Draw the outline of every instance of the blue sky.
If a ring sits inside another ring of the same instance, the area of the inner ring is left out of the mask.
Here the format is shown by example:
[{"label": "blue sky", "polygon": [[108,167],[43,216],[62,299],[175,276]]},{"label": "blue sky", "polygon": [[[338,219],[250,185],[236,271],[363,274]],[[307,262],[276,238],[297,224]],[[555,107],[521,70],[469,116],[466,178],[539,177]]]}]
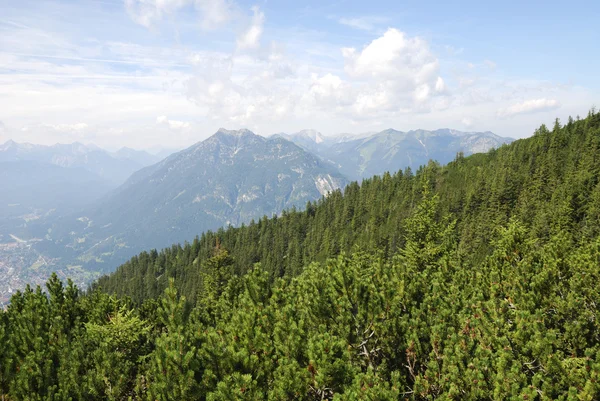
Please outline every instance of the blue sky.
[{"label": "blue sky", "polygon": [[598,44],[600,40],[600,6],[597,2],[507,1],[500,2],[368,1],[298,1],[155,0],[1,0],[0,5],[0,141],[10,139],[39,143],[84,141],[110,148],[129,146],[140,148],[181,147],[206,138],[220,127],[247,128],[264,135],[314,128],[327,135],[376,131],[391,127],[401,130],[448,127],[468,131],[489,130],[504,136],[526,137],[542,123],[586,113],[590,107],[599,105],[600,84]]}]

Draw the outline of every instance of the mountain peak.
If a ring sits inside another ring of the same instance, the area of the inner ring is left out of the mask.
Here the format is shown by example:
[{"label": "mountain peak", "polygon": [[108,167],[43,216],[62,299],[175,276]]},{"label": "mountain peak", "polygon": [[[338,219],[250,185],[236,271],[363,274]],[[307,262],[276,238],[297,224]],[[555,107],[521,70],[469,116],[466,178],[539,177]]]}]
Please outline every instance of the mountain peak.
[{"label": "mountain peak", "polygon": [[83,155],[88,153],[92,150],[85,145],[79,142],[72,142],[74,143],[61,144],[63,143],[58,143],[49,147],[59,152],[65,152],[74,155]]},{"label": "mountain peak", "polygon": [[0,145],[0,150],[6,150],[10,148],[14,147],[18,145],[16,142],[11,139],[7,141],[4,144]]},{"label": "mountain peak", "polygon": [[239,137],[250,134],[252,135],[256,135],[251,131],[245,128],[237,130],[229,130],[224,128],[220,128],[217,132],[218,133],[230,136]]},{"label": "mountain peak", "polygon": [[371,136],[368,136],[363,140],[368,141],[375,138],[379,138],[380,141],[383,138],[387,138],[387,140],[394,140],[392,141],[400,140],[405,137],[407,133],[405,132],[396,130],[392,128],[388,128],[375,134]]},{"label": "mountain peak", "polygon": [[324,136],[318,131],[314,129],[305,129],[300,131],[293,135],[294,136],[298,136],[306,138],[318,144],[324,142],[325,140]]},{"label": "mountain peak", "polygon": [[0,145],[0,151],[4,151],[11,150],[11,149],[19,151],[24,150],[28,150],[36,148],[39,145],[34,145],[30,143],[25,142],[21,143],[15,142],[15,141],[11,139],[4,143],[5,144]]},{"label": "mountain peak", "polygon": [[105,181],[115,186],[122,183],[134,172],[143,167],[156,163],[159,158],[142,153],[133,152],[122,154],[106,151],[94,145],[88,145],[77,142],[64,144],[58,143],[51,145],[36,145],[28,143],[18,143],[11,140],[0,146],[0,161],[24,161],[34,163],[45,163],[66,168],[74,168],[84,170],[94,175],[96,179]]}]

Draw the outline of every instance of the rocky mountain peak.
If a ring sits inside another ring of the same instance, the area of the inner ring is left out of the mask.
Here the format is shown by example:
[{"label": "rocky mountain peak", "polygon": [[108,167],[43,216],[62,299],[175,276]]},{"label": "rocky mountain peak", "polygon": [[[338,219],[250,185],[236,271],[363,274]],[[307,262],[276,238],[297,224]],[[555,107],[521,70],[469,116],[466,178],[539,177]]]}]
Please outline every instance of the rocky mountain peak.
[{"label": "rocky mountain peak", "polygon": [[223,128],[219,128],[219,129],[216,134],[227,135],[227,136],[240,137],[250,135],[256,135],[251,131],[245,128],[237,130],[230,130]]},{"label": "rocky mountain peak", "polygon": [[318,144],[323,143],[325,140],[324,136],[318,131],[314,129],[307,129],[300,131],[293,135],[292,134],[292,138],[294,136],[303,137],[312,141]]},{"label": "rocky mountain peak", "polygon": [[18,144],[11,139],[4,143],[5,144],[0,145],[0,151],[4,151],[18,146]]}]

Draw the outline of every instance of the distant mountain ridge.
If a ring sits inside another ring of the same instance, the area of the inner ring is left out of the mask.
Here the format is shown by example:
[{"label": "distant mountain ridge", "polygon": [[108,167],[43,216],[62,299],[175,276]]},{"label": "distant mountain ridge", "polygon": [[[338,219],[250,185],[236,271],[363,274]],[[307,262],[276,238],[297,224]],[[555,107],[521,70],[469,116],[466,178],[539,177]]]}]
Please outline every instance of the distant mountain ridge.
[{"label": "distant mountain ridge", "polygon": [[62,220],[53,227],[51,238],[59,247],[71,250],[80,263],[93,265],[100,262],[105,270],[115,265],[102,263],[111,260],[122,261],[139,250],[151,247],[163,247],[192,238],[202,232],[230,225],[235,226],[275,214],[292,207],[303,208],[306,204],[346,185],[347,181],[335,168],[293,143],[282,138],[265,138],[244,129],[235,131],[220,129],[211,137],[133,174],[127,181],[96,206],[72,217],[68,221]]},{"label": "distant mountain ridge", "polygon": [[503,144],[511,143],[513,139],[499,136],[491,132],[466,132],[444,128],[432,131],[418,129],[406,132],[389,129],[373,134],[343,135],[328,137],[313,130],[300,132],[293,134],[276,134],[294,142],[300,146],[315,153],[323,159],[332,163],[338,168],[341,173],[350,179],[356,180],[382,174],[387,171],[392,172],[409,167],[414,170],[432,159],[444,164],[454,159],[457,153],[462,151],[464,155],[486,152]]},{"label": "distant mountain ridge", "polygon": [[40,163],[46,163],[62,167],[73,168],[80,168],[97,175],[101,179],[116,185],[123,183],[132,173],[148,165],[158,162],[159,158],[146,152],[127,148],[123,148],[115,152],[110,152],[93,145],[85,145],[78,142],[70,144],[58,144],[50,146],[19,143],[10,140],[0,146],[0,162],[33,161]]},{"label": "distant mountain ridge", "polygon": [[[92,173],[80,168],[66,168],[56,165],[34,161],[9,161],[0,163],[0,215],[0,228],[5,224],[1,220],[8,218],[15,219],[23,215],[29,215],[37,211],[44,213],[58,209],[63,212],[86,205],[99,198],[111,189],[109,183]],[[27,218],[37,218],[33,214]]]},{"label": "distant mountain ridge", "polygon": [[[12,214],[11,220],[0,221],[0,240],[11,242],[13,235],[21,241],[19,248],[28,262],[13,264],[10,276],[15,289],[29,273],[45,280],[44,271],[59,270],[78,279],[80,284],[100,273],[110,272],[114,267],[144,249],[168,247],[172,244],[192,239],[203,232],[242,224],[281,212],[292,207],[303,208],[307,201],[314,201],[334,190],[343,189],[350,179],[355,180],[411,167],[415,169],[433,159],[443,163],[453,160],[458,152],[468,154],[487,151],[512,139],[499,137],[490,132],[470,133],[447,129],[432,131],[419,130],[406,132],[389,129],[378,133],[344,134],[332,137],[323,135],[315,130],[304,130],[292,135],[279,134],[266,138],[246,129],[234,130],[219,129],[214,135],[160,161],[135,171],[118,188],[114,183],[106,189],[106,180],[95,181],[89,178],[111,173],[110,167],[149,163],[154,159],[146,153],[125,148],[115,152],[107,152],[95,147],[77,144],[48,147],[10,142],[0,146],[0,171],[3,163],[29,163],[38,167],[51,166],[47,171],[55,177],[41,180],[46,183],[61,177],[71,177],[76,184],[62,186],[60,204],[73,200],[71,187],[85,192],[85,207],[71,207],[71,213],[47,213],[43,210],[17,216]],[[33,272],[27,268],[42,257],[44,269]],[[10,204],[7,213],[15,212],[13,201],[4,201]],[[40,181],[30,180],[30,184],[37,190]],[[6,294],[6,288],[0,285],[0,295]],[[7,176],[11,179],[19,176],[10,172]],[[86,174],[72,174],[77,170]]]}]

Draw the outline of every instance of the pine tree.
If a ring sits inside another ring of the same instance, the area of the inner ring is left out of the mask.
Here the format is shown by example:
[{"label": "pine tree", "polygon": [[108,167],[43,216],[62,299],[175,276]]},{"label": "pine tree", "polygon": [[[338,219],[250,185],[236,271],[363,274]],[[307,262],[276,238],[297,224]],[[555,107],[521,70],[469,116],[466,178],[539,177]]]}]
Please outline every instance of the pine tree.
[{"label": "pine tree", "polygon": [[147,374],[141,378],[138,387],[141,392],[147,391],[149,400],[167,401],[172,400],[190,400],[202,399],[197,375],[200,370],[197,355],[197,348],[189,332],[184,314],[185,306],[185,298],[177,296],[177,291],[174,286],[174,280],[171,279],[158,312],[164,327],[164,331],[156,340],[155,349],[151,355]]}]

